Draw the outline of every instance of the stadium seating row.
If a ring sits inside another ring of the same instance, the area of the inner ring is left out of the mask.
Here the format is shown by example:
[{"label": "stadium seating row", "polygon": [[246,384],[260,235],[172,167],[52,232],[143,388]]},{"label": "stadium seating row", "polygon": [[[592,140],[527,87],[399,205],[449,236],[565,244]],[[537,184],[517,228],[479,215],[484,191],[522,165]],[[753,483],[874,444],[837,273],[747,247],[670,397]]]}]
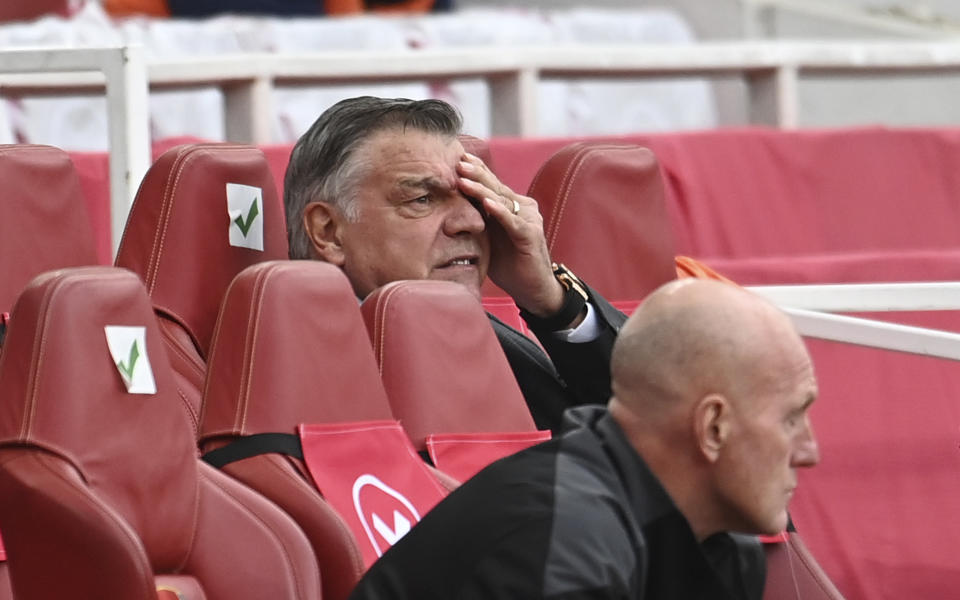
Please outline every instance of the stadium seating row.
[{"label": "stadium seating row", "polygon": [[[532,422],[480,306],[456,286],[432,282],[407,282],[388,287],[366,302],[371,337],[375,335],[379,367],[393,390],[394,410],[388,404],[355,299],[343,275],[330,266],[311,263],[266,263],[235,280],[215,334],[214,325],[221,298],[234,273],[261,257],[285,257],[286,247],[282,211],[261,153],[252,148],[223,145],[199,145],[176,148],[162,157],[147,176],[131,214],[117,263],[135,270],[143,280],[159,322],[159,334],[172,360],[176,391],[166,401],[182,406],[193,439],[199,431],[204,448],[216,448],[232,437],[256,436],[261,430],[294,432],[299,423],[333,423],[402,417],[421,448],[426,450],[433,432],[534,430]],[[339,518],[323,527],[332,514],[309,488],[305,467],[277,469],[277,457],[260,456],[225,469],[264,491],[285,508],[312,501],[312,509],[300,515],[309,525],[320,521],[320,533],[310,539],[320,555],[334,561],[333,566],[322,563],[327,597],[344,597],[361,570],[341,568],[343,561],[359,553],[354,538],[330,535],[343,526]],[[438,358],[410,362],[410,358],[427,352],[404,340],[412,324],[422,331],[413,339],[431,350],[446,349]],[[223,192],[225,181],[228,201],[237,193],[243,207],[233,221],[224,219]],[[454,406],[468,410],[483,402],[486,408],[474,415],[445,406],[451,395],[463,401]],[[218,338],[217,368],[205,379],[206,363]],[[52,148],[19,148],[21,154],[57,155]],[[444,341],[452,323],[466,335]],[[423,328],[423,310],[435,312],[431,327]],[[204,386],[210,399],[201,420],[201,403]],[[23,530],[13,527],[7,538],[17,541]],[[407,293],[408,286],[428,287],[415,294]],[[131,354],[126,363],[131,369],[137,357]],[[434,385],[439,373],[445,374],[440,387]],[[290,492],[289,485],[299,477],[301,483]],[[18,590],[18,594],[28,597],[37,592]],[[14,324],[25,309],[17,308]],[[471,369],[453,368],[469,362]],[[319,352],[317,339],[328,352]],[[258,326],[247,330],[252,318]],[[57,580],[58,587],[72,582]]]},{"label": "stadium seating row", "polygon": [[[380,378],[370,376],[344,377],[357,364],[339,356],[318,359],[315,340],[336,340],[362,329],[333,309],[337,274],[321,265],[265,264],[246,271],[234,281],[215,326],[220,301],[234,275],[254,262],[286,256],[281,210],[266,163],[257,150],[238,146],[201,144],[174,149],[160,158],[143,182],[116,262],[140,274],[159,326],[145,326],[153,339],[162,338],[164,351],[152,340],[146,348],[151,356],[168,356],[173,370],[164,376],[170,405],[179,405],[205,450],[218,450],[233,439],[278,432],[292,433],[299,423],[332,423],[401,417],[418,450],[427,449],[429,432],[530,430],[529,414],[508,410],[475,409],[496,399],[508,406],[521,406],[510,376],[489,376],[477,360],[476,345],[491,332],[475,303],[457,301],[457,292],[443,285],[402,284],[384,290],[363,304],[383,381],[390,385],[388,405],[383,402]],[[673,276],[673,251],[663,225],[663,199],[658,193],[657,165],[648,152],[625,146],[578,146],[561,153],[536,184],[557,202],[544,208],[553,253],[563,260],[563,219],[591,219],[591,198],[634,196],[645,207],[643,212],[629,211],[609,222],[607,231],[618,231],[626,222],[637,226],[621,239],[627,252],[638,239],[649,245],[626,256],[644,257],[650,277],[643,282],[649,288]],[[331,548],[331,531],[344,532],[335,512],[315,508],[324,504],[315,494],[308,500],[292,500],[310,480],[305,462],[269,453],[226,465],[225,471],[256,488],[274,493],[271,498],[297,519],[320,558],[325,596],[342,598],[358,574],[358,552]],[[472,370],[458,368],[469,361],[456,352],[440,353],[451,360],[449,369],[436,364],[437,346],[450,343],[443,334],[455,322],[459,331],[472,319],[479,324],[476,341],[469,335]],[[4,350],[4,364],[31,360],[31,352],[12,350],[20,343],[29,348],[35,334],[17,333],[22,313],[30,310],[17,308],[10,343]],[[14,523],[8,536],[11,548],[28,547],[29,527],[5,508],[0,511],[0,525],[7,532],[7,521]],[[422,327],[437,315],[438,337],[423,344],[432,360],[416,360],[409,339],[423,339]],[[96,273],[89,275],[67,273],[48,277],[33,295],[43,299],[52,281],[119,278],[116,274]],[[341,281],[340,309],[357,313],[356,302]],[[626,269],[607,276],[611,282],[633,277],[637,266],[624,261]],[[56,242],[74,260],[82,242],[61,239]],[[88,370],[91,378],[97,373],[117,386],[116,368]],[[125,505],[132,513],[135,528],[143,523],[140,502]],[[410,311],[390,326],[386,316],[398,305]],[[798,581],[787,560],[784,581],[794,591]],[[492,374],[504,368],[501,354],[490,352]],[[14,437],[25,430],[24,422],[11,418],[8,425]],[[797,539],[790,545],[772,547],[772,557],[786,548],[803,551]],[[430,383],[437,373],[443,373],[442,396]],[[3,386],[5,395],[27,398],[16,386]],[[131,433],[129,443],[157,438],[141,432]],[[132,290],[122,306],[143,304]],[[93,339],[95,324],[87,323],[81,339]],[[420,364],[431,366],[420,378],[409,376]],[[452,373],[468,377],[462,387],[450,382]],[[18,240],[33,234],[24,230],[2,239]],[[418,336],[403,335],[403,327],[418,326]],[[133,369],[133,354],[115,360]],[[220,486],[202,467],[191,470]],[[420,386],[393,392],[396,387],[420,380]],[[23,392],[41,380],[22,379]],[[341,354],[356,341],[334,346]],[[450,397],[458,397],[458,411],[451,411]],[[96,421],[109,424],[115,421],[105,413]],[[319,394],[338,401],[311,402]],[[280,408],[280,402],[292,402],[289,414]],[[435,295],[429,308],[418,299]],[[374,386],[358,391],[343,385]],[[7,370],[0,363],[0,383]],[[44,330],[42,338],[58,338]],[[603,272],[589,274],[603,281]],[[357,543],[347,535],[343,544]],[[26,262],[34,254],[18,255]],[[47,327],[43,320],[33,327]]]}]

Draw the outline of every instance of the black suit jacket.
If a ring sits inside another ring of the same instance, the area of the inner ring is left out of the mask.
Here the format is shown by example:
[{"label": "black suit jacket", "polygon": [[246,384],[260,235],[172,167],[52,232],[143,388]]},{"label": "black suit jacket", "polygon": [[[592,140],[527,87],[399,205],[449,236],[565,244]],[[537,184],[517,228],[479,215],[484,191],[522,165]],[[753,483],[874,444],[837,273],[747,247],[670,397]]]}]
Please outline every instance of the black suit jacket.
[{"label": "black suit jacket", "polygon": [[550,429],[555,435],[561,430],[562,414],[567,407],[584,404],[606,404],[610,396],[610,356],[617,333],[627,317],[591,289],[587,288],[600,328],[599,336],[594,341],[583,343],[571,343],[557,340],[548,332],[534,330],[546,353],[532,340],[492,315],[488,315],[536,424],[539,429]]}]

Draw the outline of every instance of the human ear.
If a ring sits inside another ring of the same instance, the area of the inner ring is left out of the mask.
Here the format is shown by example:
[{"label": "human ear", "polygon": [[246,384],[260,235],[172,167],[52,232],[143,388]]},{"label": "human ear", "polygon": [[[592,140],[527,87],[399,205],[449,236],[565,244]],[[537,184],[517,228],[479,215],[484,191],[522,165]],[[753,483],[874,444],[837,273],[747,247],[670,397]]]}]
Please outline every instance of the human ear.
[{"label": "human ear", "polygon": [[314,255],[320,260],[342,267],[345,261],[341,240],[342,215],[335,207],[323,202],[312,202],[306,206],[303,215],[303,224],[308,237],[309,237]]},{"label": "human ear", "polygon": [[696,405],[694,411],[694,433],[698,448],[708,462],[713,463],[719,459],[720,453],[730,434],[730,407],[725,397],[719,394],[710,394],[701,399]]}]

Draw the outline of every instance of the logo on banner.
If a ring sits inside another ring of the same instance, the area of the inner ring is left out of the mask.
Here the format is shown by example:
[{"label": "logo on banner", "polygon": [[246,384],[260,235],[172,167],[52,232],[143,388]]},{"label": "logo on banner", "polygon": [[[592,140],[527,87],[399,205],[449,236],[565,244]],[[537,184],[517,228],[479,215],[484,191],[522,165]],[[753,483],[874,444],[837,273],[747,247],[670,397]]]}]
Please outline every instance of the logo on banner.
[{"label": "logo on banner", "polygon": [[400,493],[384,483],[374,475],[364,474],[357,478],[353,485],[352,494],[355,511],[378,557],[406,534],[414,524],[420,520],[420,515],[409,500]]},{"label": "logo on banner", "polygon": [[228,215],[230,220],[229,227],[229,242],[231,246],[240,247],[263,251],[264,247],[263,236],[263,196],[261,188],[241,184],[227,183],[226,188]]},{"label": "logo on banner", "polygon": [[148,355],[145,337],[145,327],[139,326],[114,326],[108,325],[104,327],[110,354],[128,392],[132,394],[155,394],[157,390]]}]

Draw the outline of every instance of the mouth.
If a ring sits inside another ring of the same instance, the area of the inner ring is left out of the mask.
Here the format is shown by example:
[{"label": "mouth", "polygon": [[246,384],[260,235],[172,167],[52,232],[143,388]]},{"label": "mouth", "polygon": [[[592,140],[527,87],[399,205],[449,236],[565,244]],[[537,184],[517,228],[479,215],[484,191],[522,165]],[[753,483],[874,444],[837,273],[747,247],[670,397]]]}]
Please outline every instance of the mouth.
[{"label": "mouth", "polygon": [[465,267],[474,266],[478,265],[478,258],[474,256],[464,256],[455,258],[447,262],[440,264],[437,268]]}]

